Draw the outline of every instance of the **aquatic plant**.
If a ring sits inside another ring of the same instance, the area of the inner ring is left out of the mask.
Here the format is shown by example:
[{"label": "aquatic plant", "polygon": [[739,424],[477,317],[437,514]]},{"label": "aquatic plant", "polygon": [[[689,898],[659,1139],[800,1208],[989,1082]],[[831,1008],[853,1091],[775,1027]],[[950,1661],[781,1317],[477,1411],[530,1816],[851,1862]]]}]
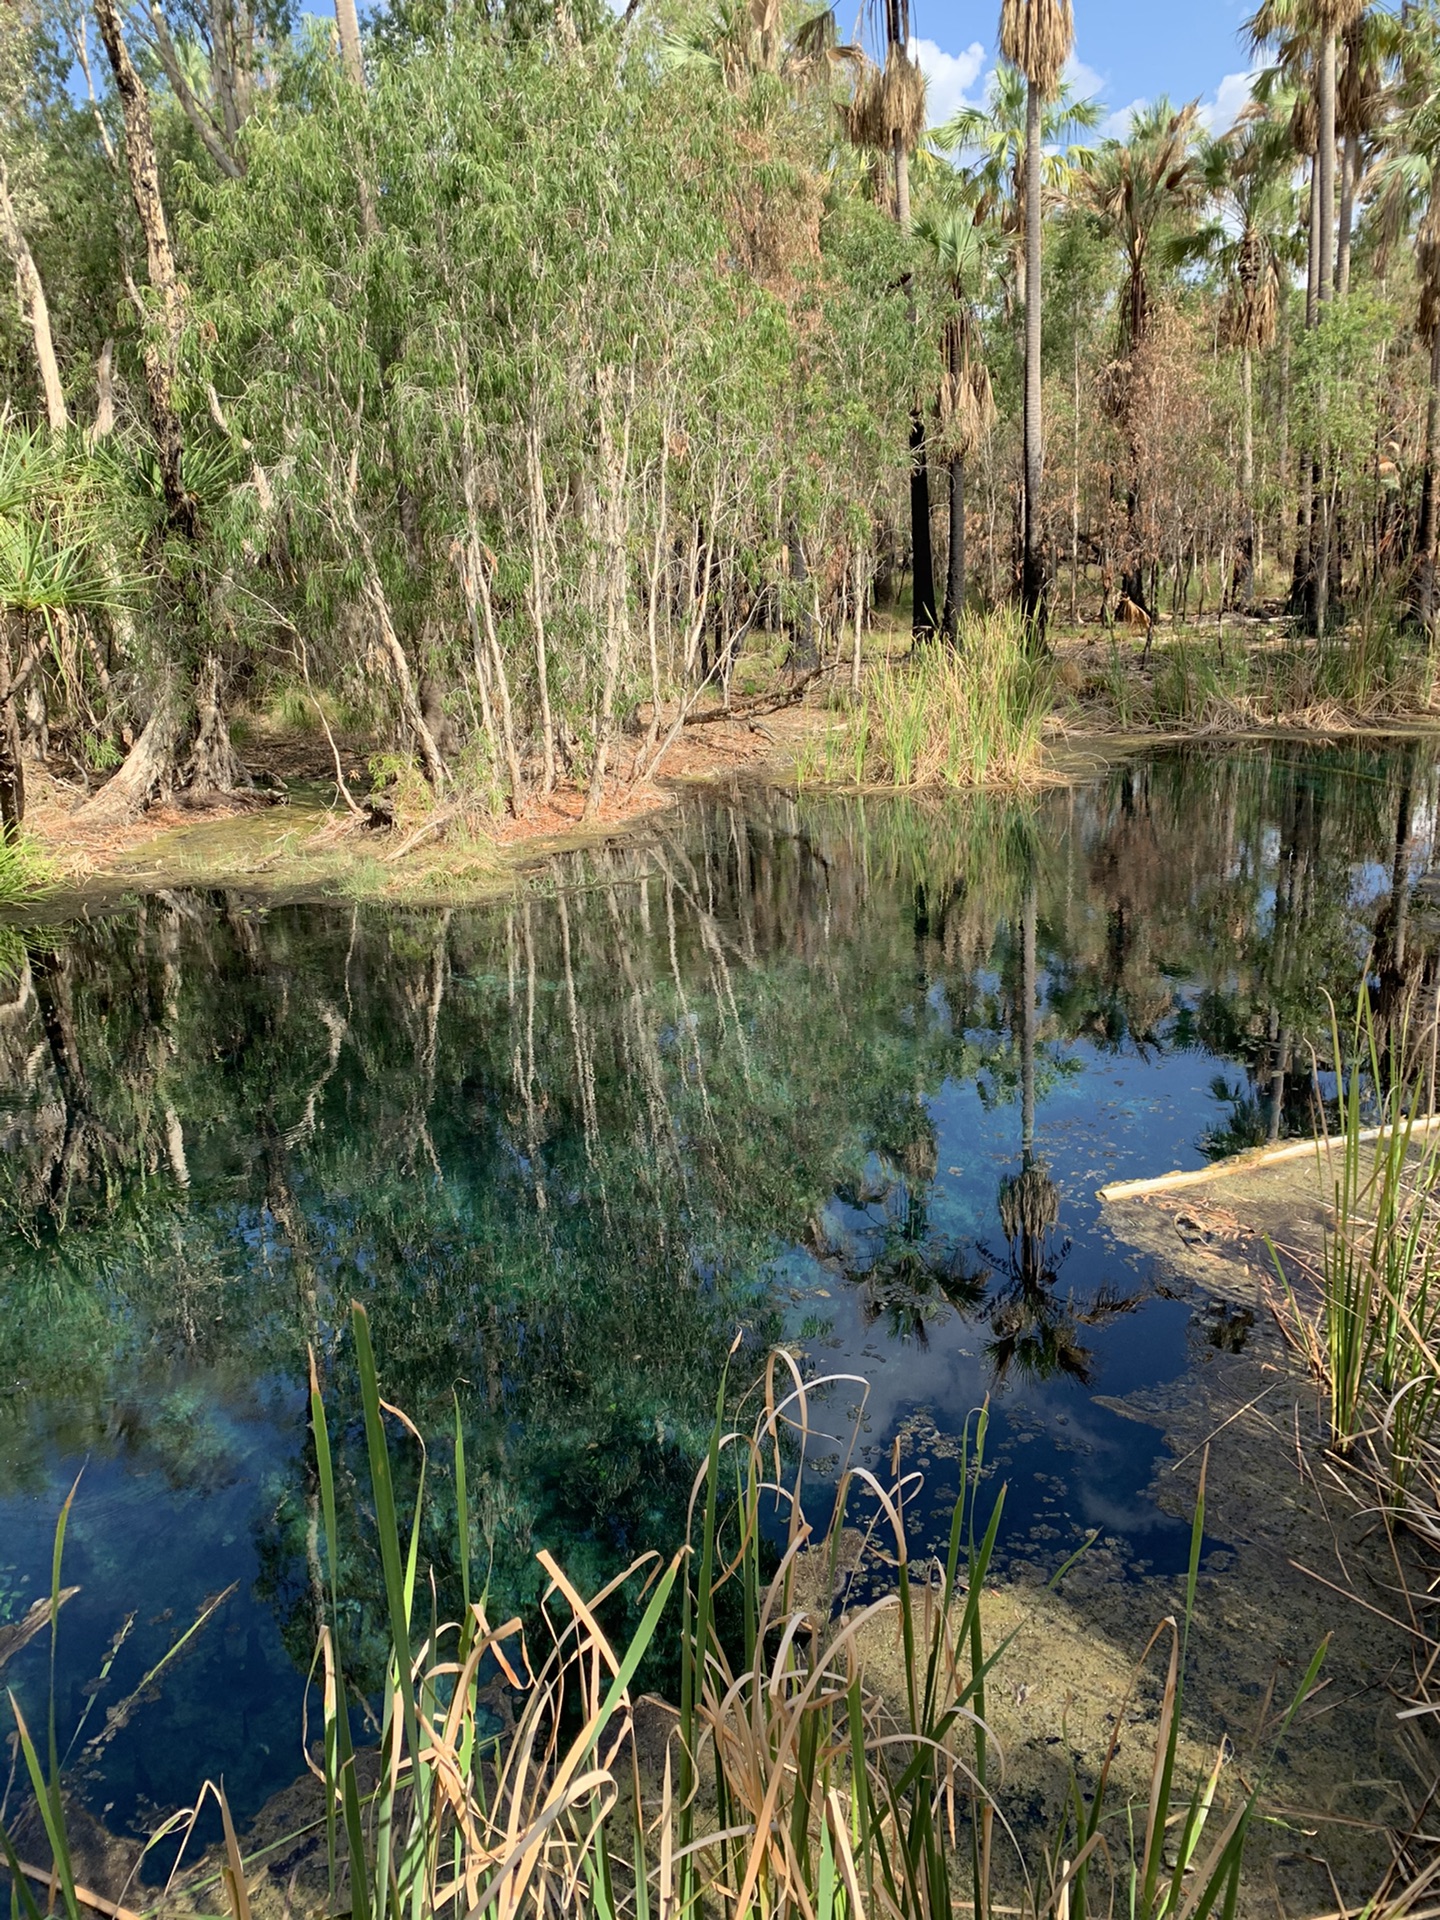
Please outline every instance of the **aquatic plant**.
[{"label": "aquatic plant", "polygon": [[1052,684],[1051,664],[1030,645],[1026,624],[1014,609],[962,617],[954,646],[926,644],[905,660],[877,662],[864,681],[857,706],[802,765],[802,776],[844,784],[905,788],[1022,785],[1035,779]]},{"label": "aquatic plant", "polygon": [[[1026,1916],[1082,1916],[1121,1897],[1138,1920],[1235,1913],[1245,1842],[1265,1773],[1257,1767],[1221,1822],[1223,1750],[1186,1796],[1177,1780],[1184,1660],[1204,1529],[1204,1473],[1194,1519],[1184,1622],[1162,1621],[1146,1651],[1170,1643],[1145,1807],[1118,1796],[1112,1774],[1129,1700],[1121,1708],[1097,1784],[1087,1797],[1073,1774],[1063,1819],[1032,1875],[1000,1808],[986,1707],[986,1681],[1009,1641],[987,1646],[982,1611],[1005,1491],[982,1513],[986,1412],[967,1429],[945,1559],[913,1563],[907,1545],[920,1476],[893,1454],[887,1481],[854,1460],[858,1417],[833,1478],[820,1490],[806,1483],[811,1449],[836,1443],[812,1424],[818,1394],[859,1380],[805,1382],[788,1354],[771,1355],[749,1431],[728,1427],[723,1381],[709,1450],[693,1486],[688,1544],[667,1561],[647,1554],[595,1595],[583,1597],[546,1551],[537,1556],[548,1580],[536,1629],[489,1620],[486,1594],[470,1589],[470,1495],[458,1416],[452,1470],[462,1607],[442,1624],[435,1573],[419,1563],[426,1455],[418,1429],[382,1398],[366,1313],[352,1313],[371,1501],[391,1641],[375,1751],[362,1766],[351,1736],[352,1678],[339,1594],[337,1484],[320,1381],[312,1365],[310,1397],[317,1486],[316,1579],[323,1742],[310,1766],[323,1783],[328,1912],[363,1920],[575,1912],[611,1919],[708,1913],[843,1920],[993,1911],[1001,1844],[1014,1847]],[[53,1696],[44,1761],[12,1695],[18,1742],[52,1860],[37,1870],[0,1826],[16,1915],[41,1920],[32,1880],[44,1880],[70,1920],[94,1903],[72,1871]],[[678,1585],[681,1611],[679,1709],[652,1702],[670,1727],[658,1781],[637,1745],[635,1679]],[[233,1920],[249,1920],[257,1862],[243,1856],[223,1790],[205,1785],[220,1805],[224,1849],[186,1887],[191,1896],[216,1888]],[[622,1649],[603,1626],[608,1605],[631,1582],[643,1588],[644,1614]],[[391,1432],[421,1455],[413,1515],[397,1499]],[[509,1732],[492,1732],[485,1704],[498,1671],[514,1709]],[[57,1633],[67,1501],[56,1537],[47,1623]],[[875,1651],[893,1640],[902,1654],[898,1684],[876,1683]],[[1278,1731],[1281,1737],[1320,1669],[1321,1647]],[[822,1533],[809,1518],[820,1492],[832,1517]]]},{"label": "aquatic plant", "polygon": [[1322,1164],[1333,1212],[1318,1266],[1319,1308],[1314,1323],[1302,1312],[1285,1280],[1300,1343],[1328,1387],[1330,1444],[1344,1455],[1382,1428],[1387,1432],[1388,1472],[1397,1487],[1408,1479],[1419,1447],[1428,1437],[1438,1410],[1434,1345],[1440,1330],[1440,1298],[1434,1285],[1436,1245],[1432,1199],[1440,1171],[1440,1148],[1426,1123],[1434,1089],[1414,1069],[1404,1013],[1385,1025],[1377,1018],[1368,987],[1362,984],[1350,1030],[1343,1036],[1331,1003],[1331,1055],[1338,1077],[1337,1130],[1322,1139]]}]

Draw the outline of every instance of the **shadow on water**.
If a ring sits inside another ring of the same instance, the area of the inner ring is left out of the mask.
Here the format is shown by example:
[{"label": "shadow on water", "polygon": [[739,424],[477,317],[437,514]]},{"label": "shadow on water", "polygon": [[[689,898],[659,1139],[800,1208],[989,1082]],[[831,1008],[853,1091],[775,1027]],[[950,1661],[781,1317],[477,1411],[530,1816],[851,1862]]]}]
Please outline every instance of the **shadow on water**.
[{"label": "shadow on water", "polygon": [[[1029,803],[695,797],[645,836],[557,860],[528,899],[476,912],[259,905],[236,893],[157,893],[37,945],[0,1005],[0,1194],[7,1226],[0,1297],[0,1622],[43,1592],[59,1501],[83,1467],[68,1543],[58,1718],[78,1775],[114,1825],[145,1821],[220,1771],[242,1817],[300,1771],[299,1708],[315,1635],[316,1492],[303,1415],[307,1348],[317,1356],[342,1478],[347,1645],[376,1680],[385,1648],[345,1319],[353,1297],[368,1305],[388,1397],[414,1417],[429,1444],[428,1549],[442,1567],[455,1526],[448,1437],[459,1405],[470,1465],[474,1565],[498,1616],[537,1600],[536,1548],[548,1545],[586,1589],[646,1547],[674,1548],[731,1339],[739,1381],[783,1338],[813,1369],[867,1380],[864,1444],[878,1460],[899,1443],[931,1476],[919,1537],[955,1491],[957,1441],[973,1408],[993,1398],[992,1461],[1007,1480],[1009,1561],[1053,1566],[1090,1532],[1131,1572],[1175,1570],[1188,1532],[1148,1497],[1163,1442],[1113,1401],[1183,1373],[1194,1337],[1243,1344],[1244,1322],[1208,1323],[1102,1235],[1094,1188],[1313,1127],[1311,1050],[1372,949],[1383,990],[1434,983],[1436,765],[1414,745],[1394,752],[1284,748],[1173,754]],[[207,1599],[235,1588],[148,1699],[127,1698]],[[6,1674],[33,1701],[47,1680],[38,1645]],[[832,1388],[837,1428],[854,1389]]]}]

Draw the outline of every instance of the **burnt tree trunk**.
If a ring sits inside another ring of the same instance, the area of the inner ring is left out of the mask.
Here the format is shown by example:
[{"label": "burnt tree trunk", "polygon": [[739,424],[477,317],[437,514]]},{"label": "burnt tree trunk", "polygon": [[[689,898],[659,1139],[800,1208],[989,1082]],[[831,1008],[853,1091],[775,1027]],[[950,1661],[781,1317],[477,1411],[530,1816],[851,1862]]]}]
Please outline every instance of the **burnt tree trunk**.
[{"label": "burnt tree trunk", "polygon": [[932,636],[937,628],[934,568],[930,521],[930,499],[924,423],[917,409],[911,416],[910,440],[911,462],[910,473],[913,585],[913,631],[916,638]]},{"label": "burnt tree trunk", "polygon": [[945,600],[941,626],[942,636],[953,645],[956,640],[960,615],[964,607],[966,575],[965,482],[965,464],[963,458],[957,457],[949,462],[949,535]]}]

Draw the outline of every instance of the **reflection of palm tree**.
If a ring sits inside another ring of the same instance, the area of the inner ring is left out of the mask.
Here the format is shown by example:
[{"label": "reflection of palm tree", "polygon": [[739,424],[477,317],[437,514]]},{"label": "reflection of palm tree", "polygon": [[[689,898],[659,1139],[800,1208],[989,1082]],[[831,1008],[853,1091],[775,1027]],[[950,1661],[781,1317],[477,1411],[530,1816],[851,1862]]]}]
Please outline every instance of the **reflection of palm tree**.
[{"label": "reflection of palm tree", "polygon": [[1046,1166],[1035,1154],[1035,1065],[1037,1030],[1037,892],[1033,863],[1026,882],[1021,911],[1021,991],[1017,1025],[1021,1060],[1022,1170],[1001,1182],[998,1207],[1008,1251],[1004,1262],[994,1262],[1008,1282],[991,1316],[995,1340],[986,1348],[999,1381],[1015,1366],[1028,1378],[1045,1379],[1062,1372],[1088,1382],[1090,1355],[1078,1342],[1068,1304],[1058,1303],[1053,1288],[1070,1243],[1058,1241],[1059,1194]]},{"label": "reflection of palm tree", "polygon": [[1039,1285],[1054,1277],[1047,1262],[1047,1248],[1059,1223],[1059,1194],[1044,1163],[1030,1160],[1020,1174],[1001,1181],[999,1211],[1013,1269],[1025,1285]]},{"label": "reflection of palm tree", "polygon": [[1011,1294],[997,1309],[991,1321],[995,1336],[984,1349],[999,1385],[1013,1372],[1023,1379],[1038,1383],[1065,1376],[1087,1386],[1091,1380],[1092,1351],[1080,1344],[1075,1321],[1068,1308],[1043,1288],[1032,1293]]},{"label": "reflection of palm tree", "polygon": [[878,1258],[861,1277],[860,1306],[867,1328],[885,1317],[890,1338],[928,1345],[928,1325],[948,1311],[963,1315],[974,1310],[985,1296],[986,1276],[983,1271],[968,1269],[961,1254],[941,1243],[914,1237],[908,1220],[889,1233]]},{"label": "reflection of palm tree", "polygon": [[1056,1284],[1071,1243],[1059,1238],[1059,1193],[1045,1165],[1028,1154],[1021,1172],[1001,1182],[998,1206],[1008,1252],[1002,1261],[989,1256],[1005,1282],[990,1316],[994,1339],[986,1348],[998,1382],[1014,1367],[1026,1378],[1044,1380],[1062,1373],[1088,1384],[1090,1353],[1080,1343],[1071,1301],[1057,1298]]},{"label": "reflection of palm tree", "polygon": [[889,1147],[879,1158],[894,1171],[882,1192],[872,1186],[863,1199],[853,1190],[839,1194],[850,1206],[882,1213],[877,1237],[864,1236],[851,1252],[834,1246],[817,1223],[812,1233],[825,1257],[837,1260],[846,1279],[858,1283],[861,1311],[867,1328],[885,1317],[891,1338],[928,1344],[928,1325],[949,1310],[963,1314],[974,1310],[985,1296],[986,1276],[983,1270],[970,1270],[958,1249],[931,1232],[927,1202],[939,1159],[932,1120],[918,1098],[891,1120]]}]

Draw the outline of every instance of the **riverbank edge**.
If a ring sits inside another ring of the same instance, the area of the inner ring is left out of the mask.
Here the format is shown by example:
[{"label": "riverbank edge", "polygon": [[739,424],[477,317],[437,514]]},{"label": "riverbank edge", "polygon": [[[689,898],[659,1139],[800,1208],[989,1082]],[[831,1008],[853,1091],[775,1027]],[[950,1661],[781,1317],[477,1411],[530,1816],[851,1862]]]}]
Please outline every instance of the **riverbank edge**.
[{"label": "riverbank edge", "polygon": [[[751,791],[822,796],[959,798],[969,789],[894,787],[796,779],[800,748],[831,722],[823,708],[800,708],[787,715],[783,733],[767,726],[764,750],[737,748],[725,735],[745,731],[745,722],[706,729],[706,748],[652,782],[611,784],[595,817],[584,819],[584,794],[568,788],[520,819],[492,823],[464,809],[421,815],[379,832],[368,830],[333,797],[320,799],[313,782],[287,803],[254,809],[213,808],[191,818],[176,808],[158,808],[95,840],[56,802],[37,810],[29,840],[41,882],[30,899],[10,912],[11,921],[51,921],[106,909],[138,895],[193,886],[225,887],[292,904],[344,901],[404,907],[478,905],[512,897],[544,879],[557,857],[641,838],[690,793]],[[1313,730],[1288,724],[1234,731],[1203,727],[1146,731],[1058,729],[1046,741],[1043,763],[1027,787],[988,789],[1009,796],[1084,784],[1125,763],[1179,747],[1375,744],[1440,739],[1440,718],[1426,714]]]}]

